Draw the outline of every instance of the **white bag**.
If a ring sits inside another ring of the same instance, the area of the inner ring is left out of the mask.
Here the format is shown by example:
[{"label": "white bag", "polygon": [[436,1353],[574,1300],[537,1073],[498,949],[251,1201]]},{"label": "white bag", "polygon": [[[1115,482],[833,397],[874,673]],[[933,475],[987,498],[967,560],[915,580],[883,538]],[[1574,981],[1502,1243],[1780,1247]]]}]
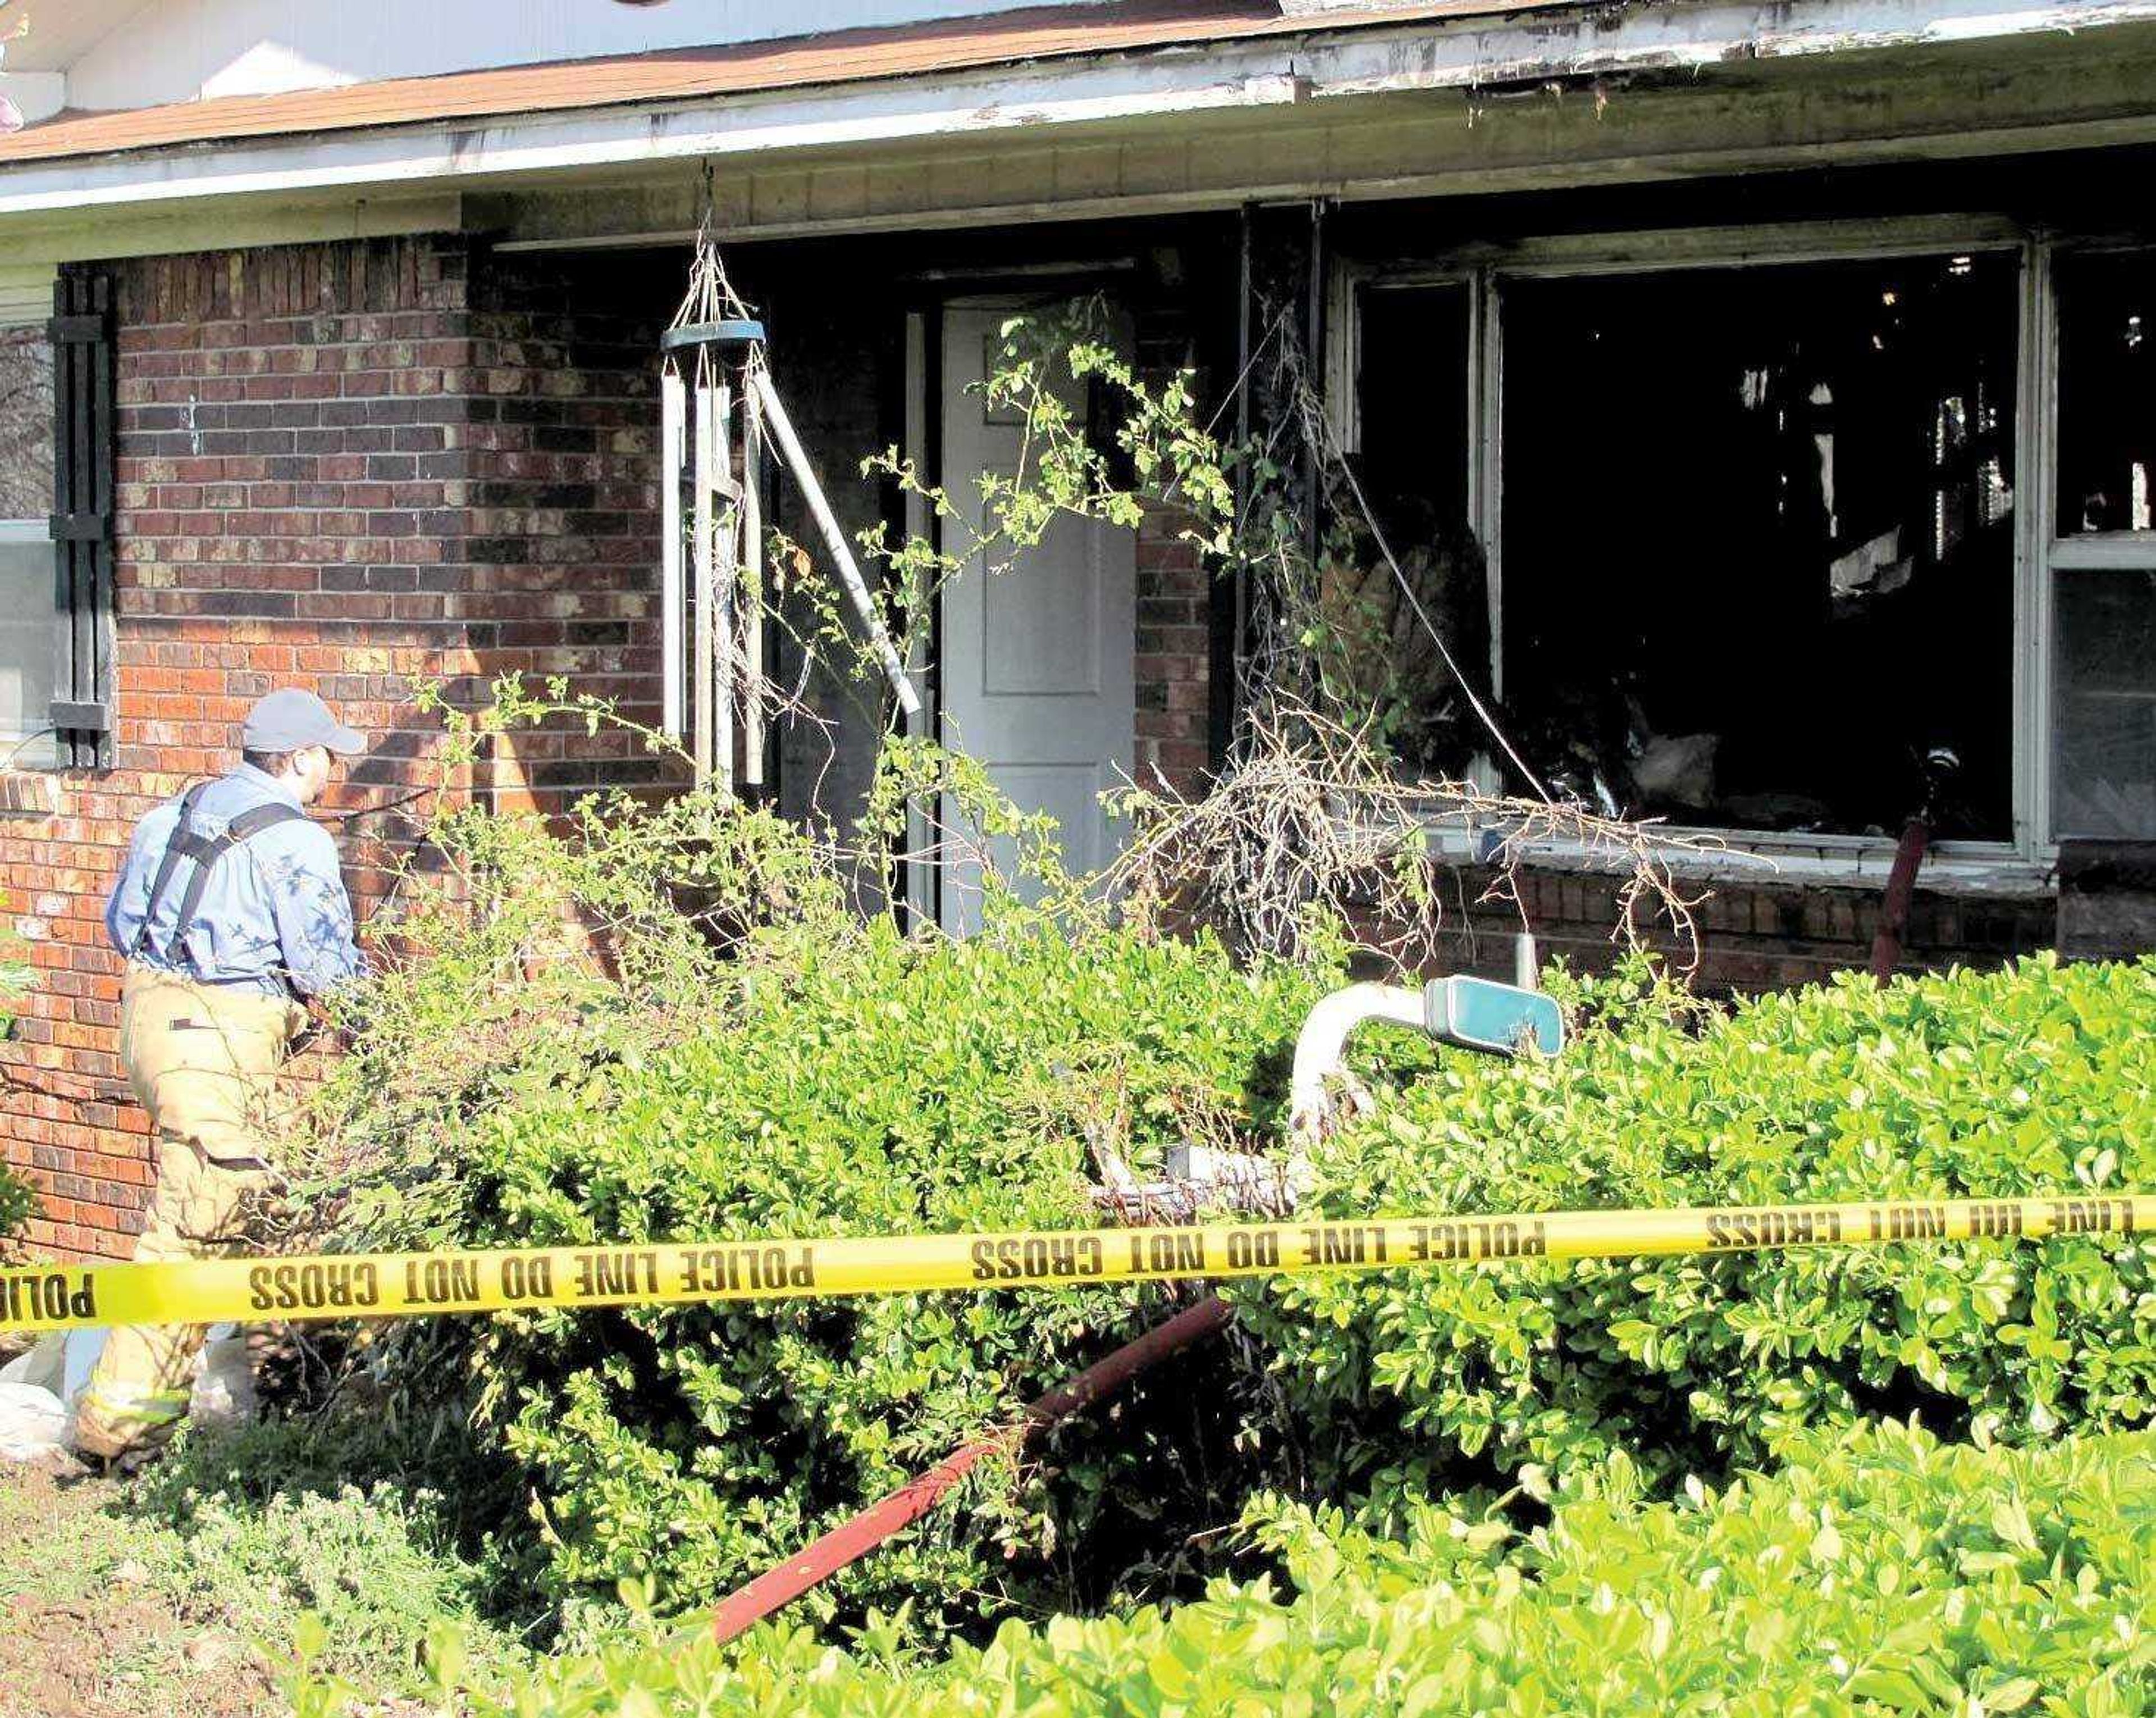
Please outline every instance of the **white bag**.
[{"label": "white bag", "polygon": [[33,1386],[58,1394],[62,1388],[64,1334],[54,1332],[44,1336],[31,1348],[0,1367],[0,1383]]},{"label": "white bag", "polygon": [[0,1382],[0,1461],[28,1461],[50,1452],[66,1449],[70,1418],[67,1408],[54,1392],[33,1384]]},{"label": "white bag", "polygon": [[198,1424],[227,1425],[249,1423],[258,1417],[259,1405],[245,1334],[233,1325],[213,1326],[208,1336],[193,1386],[189,1415]]}]

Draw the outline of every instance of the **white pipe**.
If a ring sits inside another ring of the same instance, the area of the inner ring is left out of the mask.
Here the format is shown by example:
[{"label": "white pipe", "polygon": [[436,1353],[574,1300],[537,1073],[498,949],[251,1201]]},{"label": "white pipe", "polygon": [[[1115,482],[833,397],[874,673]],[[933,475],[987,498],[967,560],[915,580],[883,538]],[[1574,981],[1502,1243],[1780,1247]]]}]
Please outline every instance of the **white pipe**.
[{"label": "white pipe", "polygon": [[[716,532],[713,550],[713,768],[722,791],[733,792],[735,771],[735,704],[737,684],[736,634],[737,538],[741,515],[737,505],[725,508]],[[722,493],[732,485],[732,390],[722,379],[711,395],[716,414],[719,487]]]},{"label": "white pipe", "polygon": [[684,593],[680,485],[685,460],[685,394],[682,377],[670,367],[661,378],[662,449],[660,461],[662,554],[661,582],[662,705],[661,731],[678,742],[684,735]]},{"label": "white pipe", "polygon": [[693,523],[694,538],[694,667],[692,689],[695,772],[699,785],[709,780],[716,756],[713,738],[715,562],[716,525],[714,505],[716,457],[714,388],[700,376],[695,392]]},{"label": "white pipe", "polygon": [[794,432],[767,369],[760,365],[750,366],[751,381],[774,437],[802,490],[875,653],[905,715],[918,715],[921,705],[854,558],[844,533],[833,513],[814,469]]},{"label": "white pipe", "polygon": [[742,405],[744,420],[742,494],[741,499],[746,596],[742,653],[743,779],[750,788],[760,788],[764,782],[763,633],[764,576],[761,485],[761,409],[754,390],[745,390]]},{"label": "white pipe", "polygon": [[1291,1072],[1290,1134],[1299,1147],[1311,1140],[1328,1120],[1331,1106],[1325,1081],[1340,1070],[1348,1039],[1356,1027],[1371,1019],[1383,1019],[1426,1031],[1427,1017],[1423,991],[1372,982],[1353,984],[1326,997],[1312,1008],[1298,1034]]}]

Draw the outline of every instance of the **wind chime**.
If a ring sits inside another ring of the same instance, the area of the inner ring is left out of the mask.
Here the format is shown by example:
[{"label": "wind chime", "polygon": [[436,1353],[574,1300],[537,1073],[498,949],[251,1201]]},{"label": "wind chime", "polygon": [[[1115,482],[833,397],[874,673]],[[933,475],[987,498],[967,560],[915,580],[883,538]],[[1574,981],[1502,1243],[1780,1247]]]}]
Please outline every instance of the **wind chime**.
[{"label": "wind chime", "polygon": [[700,229],[686,295],[662,341],[662,731],[690,750],[697,779],[758,797],[764,789],[767,691],[763,672],[766,609],[762,455],[769,446],[791,471],[900,707],[912,716],[921,704],[853,554],[770,377],[763,326],[732,289],[717,250],[708,211]]}]

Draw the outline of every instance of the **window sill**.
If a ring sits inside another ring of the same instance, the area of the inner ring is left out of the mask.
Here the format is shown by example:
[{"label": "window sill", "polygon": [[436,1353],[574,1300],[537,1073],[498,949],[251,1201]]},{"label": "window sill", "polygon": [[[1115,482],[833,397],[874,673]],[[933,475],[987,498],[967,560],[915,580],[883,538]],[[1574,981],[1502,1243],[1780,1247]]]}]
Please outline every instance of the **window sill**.
[{"label": "window sill", "polygon": [[[1871,837],[1777,836],[1756,833],[1669,828],[1662,831],[1675,839],[1722,844],[1707,852],[1689,846],[1663,849],[1658,854],[1673,877],[1701,882],[1796,885],[1884,891],[1892,867],[1897,844]],[[1984,898],[2048,898],[2056,892],[2054,861],[2028,858],[2000,843],[1947,843],[1927,853],[1917,878],[1916,888],[1928,893]],[[1523,863],[1535,869],[1609,874],[1628,868],[1626,857],[1574,842],[1553,839],[1527,843],[1519,850]],[[1433,821],[1429,833],[1432,852],[1453,862],[1471,864],[1486,860],[1493,835]]]}]

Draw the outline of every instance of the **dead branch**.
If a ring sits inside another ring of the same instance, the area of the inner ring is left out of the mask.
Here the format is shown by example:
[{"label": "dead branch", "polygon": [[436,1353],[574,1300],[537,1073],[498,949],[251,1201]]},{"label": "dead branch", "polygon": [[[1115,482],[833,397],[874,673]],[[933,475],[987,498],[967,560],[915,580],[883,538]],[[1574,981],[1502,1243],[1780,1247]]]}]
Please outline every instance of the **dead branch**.
[{"label": "dead branch", "polygon": [[[1283,697],[1250,714],[1241,751],[1202,798],[1184,797],[1163,784],[1124,796],[1137,831],[1104,879],[1134,911],[1185,914],[1215,926],[1238,949],[1292,960],[1305,958],[1329,926],[1404,975],[1438,963],[1443,874],[1470,864],[1490,871],[1478,900],[1519,902],[1517,878],[1522,864],[1557,849],[1578,862],[1626,875],[1613,940],[1637,946],[1659,921],[1696,966],[1700,948],[1694,910],[1701,898],[1681,889],[1671,866],[1673,856],[1714,851],[1712,838],[1681,836],[1564,803],[1490,793],[1463,781],[1402,781],[1374,751],[1366,731]],[[1446,858],[1439,840],[1448,831],[1465,836],[1470,859]]]}]

